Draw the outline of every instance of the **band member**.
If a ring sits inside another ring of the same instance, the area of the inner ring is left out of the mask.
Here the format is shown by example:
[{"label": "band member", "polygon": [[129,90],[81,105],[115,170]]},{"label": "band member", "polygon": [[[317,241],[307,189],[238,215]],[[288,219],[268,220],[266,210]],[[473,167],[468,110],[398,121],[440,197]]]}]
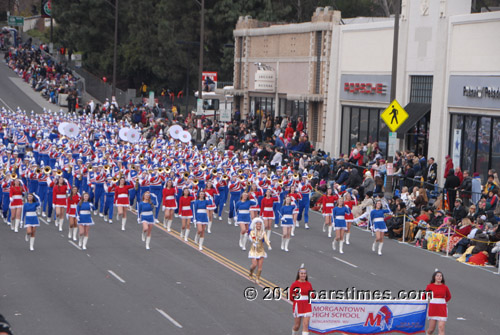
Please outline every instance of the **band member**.
[{"label": "band member", "polygon": [[333,190],[332,188],[328,188],[326,194],[323,195],[319,201],[321,204],[322,214],[324,218],[323,232],[327,231],[326,230],[326,227],[328,227],[328,237],[331,237],[332,229],[332,213],[334,206],[335,208],[335,203],[338,199],[338,196],[337,196],[333,194]]},{"label": "band member", "polygon": [[30,193],[27,198],[27,202],[23,205],[22,214],[22,219],[24,223],[26,230],[26,241],[28,241],[29,239],[30,251],[34,251],[34,245],[36,230],[37,227],[39,227],[39,222],[38,217],[36,211],[39,206],[40,206],[40,202],[36,199],[34,195]]},{"label": "band member", "polygon": [[177,189],[173,185],[173,181],[169,178],[166,183],[166,187],[162,190],[162,201],[164,212],[164,218],[163,225],[170,233],[171,229],[171,225],[173,220],[174,212],[177,208],[177,203],[176,199]]},{"label": "band member", "polygon": [[307,270],[302,265],[297,274],[295,282],[289,288],[290,299],[293,303],[293,311],[294,323],[292,331],[292,334],[296,335],[300,334],[300,328],[302,322],[302,334],[305,335],[309,334],[309,322],[312,315],[312,307],[309,298],[313,291],[312,286],[308,280]]},{"label": "band member", "polygon": [[[233,175],[230,183],[229,184],[229,190],[230,198],[229,196],[230,203],[229,216],[228,220],[228,224],[232,224],[232,220],[235,215],[236,215],[235,210],[235,206],[236,202],[240,199],[242,188],[243,190],[243,183],[242,179],[241,179],[235,175]],[[235,225],[237,225],[236,222]]]},{"label": "band member", "polygon": [[213,203],[212,200],[208,200],[204,191],[200,191],[198,198],[193,204],[194,214],[194,220],[196,224],[197,229],[197,233],[195,237],[195,243],[199,243],[199,251],[203,250],[203,245],[205,233],[205,227],[208,225],[209,221],[208,217],[207,208]]},{"label": "band member", "polygon": [[21,183],[20,179],[14,179],[10,186],[9,194],[9,198],[10,202],[9,206],[11,213],[11,219],[13,222],[12,226],[14,230],[17,234],[19,226],[21,219],[23,207],[23,197],[24,189]]},{"label": "band member", "polygon": [[208,180],[206,183],[205,193],[208,200],[212,202],[207,208],[208,214],[208,220],[209,220],[207,228],[207,232],[211,234],[211,228],[214,216],[214,212],[216,209],[216,205],[215,200],[218,195],[218,190],[213,185],[212,181]]},{"label": "band member", "polygon": [[260,210],[260,206],[263,195],[262,189],[256,184],[252,182],[250,189],[249,195],[249,199],[254,201],[256,203],[250,207],[250,212],[251,219],[258,217]]},{"label": "band member", "polygon": [[78,192],[78,188],[74,185],[71,189],[71,192],[66,200],[67,200],[67,206],[66,213],[68,217],[69,225],[69,229],[68,238],[76,241],[78,236],[78,231],[76,211],[81,198]]},{"label": "band member", "polygon": [[130,205],[129,194],[129,190],[134,189],[134,183],[126,184],[125,178],[121,177],[115,190],[114,199],[114,203],[117,208],[117,219],[120,220],[122,225],[121,230],[124,232],[127,218],[127,211]]},{"label": "band member", "polygon": [[250,268],[249,275],[250,279],[253,279],[253,273],[257,267],[255,282],[259,284],[260,277],[262,272],[263,262],[267,255],[264,248],[264,243],[267,244],[269,250],[271,250],[271,245],[264,228],[263,222],[261,218],[256,218],[252,220],[249,236],[251,246],[248,257],[253,261]]},{"label": "band member", "polygon": [[302,181],[300,185],[299,190],[302,196],[302,199],[299,203],[299,207],[298,222],[300,222],[302,218],[302,213],[304,216],[305,229],[309,229],[308,223],[309,217],[310,197],[313,189],[309,181],[309,176],[305,172],[302,176]]},{"label": "band member", "polygon": [[157,205],[154,201],[155,197],[152,197],[150,192],[148,190],[143,194],[141,202],[139,202],[137,206],[138,220],[141,225],[142,223],[142,241],[146,243],[146,249],[149,250],[150,248],[151,234],[152,228],[155,222],[154,217],[154,210]]},{"label": "band member", "polygon": [[104,204],[104,208],[103,212],[104,216],[104,222],[109,222],[111,225],[113,222],[113,214],[115,194],[116,184],[111,176],[108,176],[106,181],[104,184],[104,197],[105,199]]},{"label": "band member", "polygon": [[216,186],[218,190],[219,194],[219,196],[217,200],[217,210],[219,218],[219,221],[222,221],[222,215],[225,204],[226,203],[229,191],[228,188],[228,178],[226,175],[222,175],[222,170],[217,172],[217,181]]},{"label": "band member", "polygon": [[375,252],[376,248],[376,244],[379,243],[378,248],[378,255],[382,255],[382,250],[384,237],[384,233],[388,231],[387,227],[384,220],[384,214],[392,212],[388,209],[382,209],[382,203],[379,199],[375,204],[375,208],[370,212],[370,220],[372,224],[372,228],[375,232],[376,238],[372,246],[372,251]]},{"label": "band member", "polygon": [[294,218],[297,214],[296,211],[298,210],[296,206],[292,202],[291,196],[287,195],[284,200],[284,202],[281,208],[281,215],[282,237],[281,250],[288,252],[289,250],[288,248],[291,237],[291,232],[293,228],[294,224]]},{"label": "band member", "polygon": [[433,334],[437,323],[438,329],[438,335],[445,335],[445,327],[448,315],[447,306],[447,302],[451,300],[451,294],[448,287],[445,284],[445,280],[442,272],[436,269],[432,277],[430,284],[427,285],[426,290],[428,292],[432,292],[432,297],[429,302],[428,313],[429,326],[428,326],[426,334]]},{"label": "band member", "polygon": [[56,219],[55,217],[56,224],[59,228],[59,231],[62,231],[62,228],[64,220],[64,211],[67,206],[67,195],[69,187],[65,180],[61,175],[55,179],[53,187],[53,205],[55,208]]},{"label": "band member", "polygon": [[[270,240],[271,230],[272,221],[274,220],[274,215],[273,206],[274,202],[279,200],[277,198],[272,196],[272,190],[267,188],[265,197],[262,199],[261,204],[261,209],[260,216],[263,218],[266,232],[267,232],[267,239]],[[272,250],[271,247],[270,250]]]},{"label": "band member", "polygon": [[355,197],[353,198],[350,193],[346,192],[344,195],[344,203],[351,211],[352,212],[346,215],[347,231],[345,235],[345,241],[348,246],[350,243],[350,234],[352,222],[354,222],[354,217],[352,211],[353,206],[356,206],[358,203]]},{"label": "band member", "polygon": [[301,193],[297,191],[297,187],[292,185],[290,188],[289,194],[291,198],[292,202],[297,208],[295,212],[294,213],[294,226],[292,227],[291,236],[294,236],[296,226],[297,227],[299,227],[298,218],[299,209],[299,204],[302,198],[302,194]]},{"label": "band member", "polygon": [[240,227],[240,231],[239,246],[242,250],[246,250],[246,244],[248,236],[248,231],[249,225],[251,221],[250,214],[251,207],[256,204],[256,200],[249,200],[249,196],[247,192],[243,192],[240,199],[241,200],[236,203],[235,208],[237,214],[236,217],[236,222]]},{"label": "band member", "polygon": [[92,219],[91,214],[94,208],[92,203],[90,201],[90,196],[88,193],[84,193],[77,208],[76,213],[78,222],[79,230],[79,247],[86,251],[87,247],[89,229],[91,225],[95,225]]},{"label": "band member", "polygon": [[[149,183],[150,187],[149,188],[151,193],[155,195],[158,200],[162,197],[162,194],[164,179],[159,173],[157,170],[154,170],[150,175],[149,179]],[[154,215],[155,213],[155,222],[158,223],[158,219],[159,211],[161,206],[157,206]]]},{"label": "band member", "polygon": [[336,250],[336,243],[339,242],[339,252],[343,255],[343,243],[344,233],[347,229],[347,225],[345,216],[351,213],[349,207],[345,206],[343,197],[337,200],[337,206],[332,210],[332,214],[333,220],[335,224],[335,238],[333,242],[332,241],[332,246],[333,250]]},{"label": "band member", "polygon": [[187,188],[183,188],[183,196],[179,200],[179,215],[181,218],[182,224],[180,236],[182,238],[187,242],[189,234],[190,228],[190,222],[193,217],[192,206],[191,208],[192,203],[195,199],[191,194],[190,190]]}]

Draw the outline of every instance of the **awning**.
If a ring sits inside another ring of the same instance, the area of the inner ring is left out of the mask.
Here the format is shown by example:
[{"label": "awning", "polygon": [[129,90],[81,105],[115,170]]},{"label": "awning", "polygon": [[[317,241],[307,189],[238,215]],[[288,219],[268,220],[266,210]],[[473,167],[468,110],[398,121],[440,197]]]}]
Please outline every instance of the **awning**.
[{"label": "awning", "polygon": [[423,103],[408,103],[404,108],[409,115],[405,122],[397,129],[397,133],[399,138],[404,138],[405,134],[417,124],[431,109],[431,104]]}]

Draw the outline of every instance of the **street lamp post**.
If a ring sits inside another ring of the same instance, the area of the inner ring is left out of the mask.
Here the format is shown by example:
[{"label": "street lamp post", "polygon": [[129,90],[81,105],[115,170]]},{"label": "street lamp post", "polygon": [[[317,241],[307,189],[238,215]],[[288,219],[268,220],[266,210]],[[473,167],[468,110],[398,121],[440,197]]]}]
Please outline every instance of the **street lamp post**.
[{"label": "street lamp post", "polygon": [[116,96],[116,81],[117,61],[117,53],[118,33],[118,0],[115,0],[115,14],[114,41],[113,62],[113,69],[112,90],[112,96]]},{"label": "street lamp post", "polygon": [[202,87],[203,89],[202,80],[203,65],[204,49],[204,18],[205,4],[205,0],[201,0],[201,9],[200,30],[200,49],[199,62],[199,73],[198,94],[198,98],[202,100]]}]

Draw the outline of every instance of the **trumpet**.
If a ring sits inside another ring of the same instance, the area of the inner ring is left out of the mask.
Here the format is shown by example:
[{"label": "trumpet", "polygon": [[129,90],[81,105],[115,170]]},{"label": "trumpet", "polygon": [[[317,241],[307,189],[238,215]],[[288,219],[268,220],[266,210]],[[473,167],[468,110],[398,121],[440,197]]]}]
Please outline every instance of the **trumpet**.
[{"label": "trumpet", "polygon": [[183,175],[184,179],[188,179],[189,177],[189,173],[187,170],[186,173],[185,171]]},{"label": "trumpet", "polygon": [[284,180],[280,178],[278,181],[278,184],[283,185],[284,181]]},{"label": "trumpet", "polygon": [[157,169],[158,174],[159,173],[163,173],[165,171],[164,168],[161,167]]},{"label": "trumpet", "polygon": [[244,179],[246,178],[242,175],[239,176],[240,181],[246,180]]},{"label": "trumpet", "polygon": [[144,158],[144,154],[140,154],[139,157],[140,160],[143,160]]},{"label": "trumpet", "polygon": [[105,171],[109,171],[111,168],[111,166],[107,164],[105,166],[104,164],[104,169]]},{"label": "trumpet", "polygon": [[115,176],[112,178],[112,182],[114,183],[118,182],[119,179]]},{"label": "trumpet", "polygon": [[92,164],[88,164],[87,168],[88,170],[88,171],[92,172],[93,171],[93,167]]},{"label": "trumpet", "polygon": [[12,173],[10,176],[10,178],[15,180],[16,178],[17,180],[18,175],[16,173]]},{"label": "trumpet", "polygon": [[298,173],[294,173],[293,176],[294,179],[298,179],[299,178],[299,174]]},{"label": "trumpet", "polygon": [[169,174],[171,172],[171,168],[169,167],[167,167],[164,169],[165,173]]},{"label": "trumpet", "polygon": [[63,171],[59,169],[59,170],[56,171],[56,175],[58,176],[62,176],[63,175]]},{"label": "trumpet", "polygon": [[228,180],[229,178],[229,176],[225,174],[222,176],[223,181],[224,180]]},{"label": "trumpet", "polygon": [[205,171],[207,168],[206,164],[204,163],[203,162],[200,166],[200,169],[203,171]]},{"label": "trumpet", "polygon": [[246,184],[247,186],[251,186],[252,184],[252,182],[251,181],[247,181]]},{"label": "trumpet", "polygon": [[195,185],[198,185],[199,181],[196,179],[195,179],[191,182]]},{"label": "trumpet", "polygon": [[243,174],[243,170],[241,169],[240,168],[237,172],[238,175],[242,175]]},{"label": "trumpet", "polygon": [[51,166],[46,166],[43,170],[44,173],[48,175],[50,175],[52,171],[53,170],[49,167]]},{"label": "trumpet", "polygon": [[312,178],[313,180],[313,175],[312,174],[308,174],[307,177],[307,179],[311,180]]},{"label": "trumpet", "polygon": [[36,168],[35,171],[36,174],[40,174],[41,173],[41,169],[40,168]]},{"label": "trumpet", "polygon": [[212,175],[215,175],[213,176],[217,175],[217,169],[213,168],[215,169],[212,169],[211,173],[212,171]]}]

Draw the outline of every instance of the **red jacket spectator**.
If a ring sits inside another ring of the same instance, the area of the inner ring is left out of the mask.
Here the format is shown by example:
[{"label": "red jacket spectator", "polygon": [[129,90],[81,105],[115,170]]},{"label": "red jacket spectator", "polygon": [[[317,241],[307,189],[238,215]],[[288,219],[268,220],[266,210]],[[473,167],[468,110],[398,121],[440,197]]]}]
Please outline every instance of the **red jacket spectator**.
[{"label": "red jacket spectator", "polygon": [[454,169],[453,161],[449,155],[446,156],[446,161],[444,177],[445,179],[448,176],[450,169]]},{"label": "red jacket spectator", "polygon": [[302,132],[304,128],[304,126],[302,120],[299,120],[299,121],[296,128],[298,130],[296,131]]},{"label": "red jacket spectator", "polygon": [[293,137],[294,130],[293,129],[291,126],[290,122],[287,126],[287,127],[285,131],[285,136],[284,134],[285,139],[289,139]]}]

